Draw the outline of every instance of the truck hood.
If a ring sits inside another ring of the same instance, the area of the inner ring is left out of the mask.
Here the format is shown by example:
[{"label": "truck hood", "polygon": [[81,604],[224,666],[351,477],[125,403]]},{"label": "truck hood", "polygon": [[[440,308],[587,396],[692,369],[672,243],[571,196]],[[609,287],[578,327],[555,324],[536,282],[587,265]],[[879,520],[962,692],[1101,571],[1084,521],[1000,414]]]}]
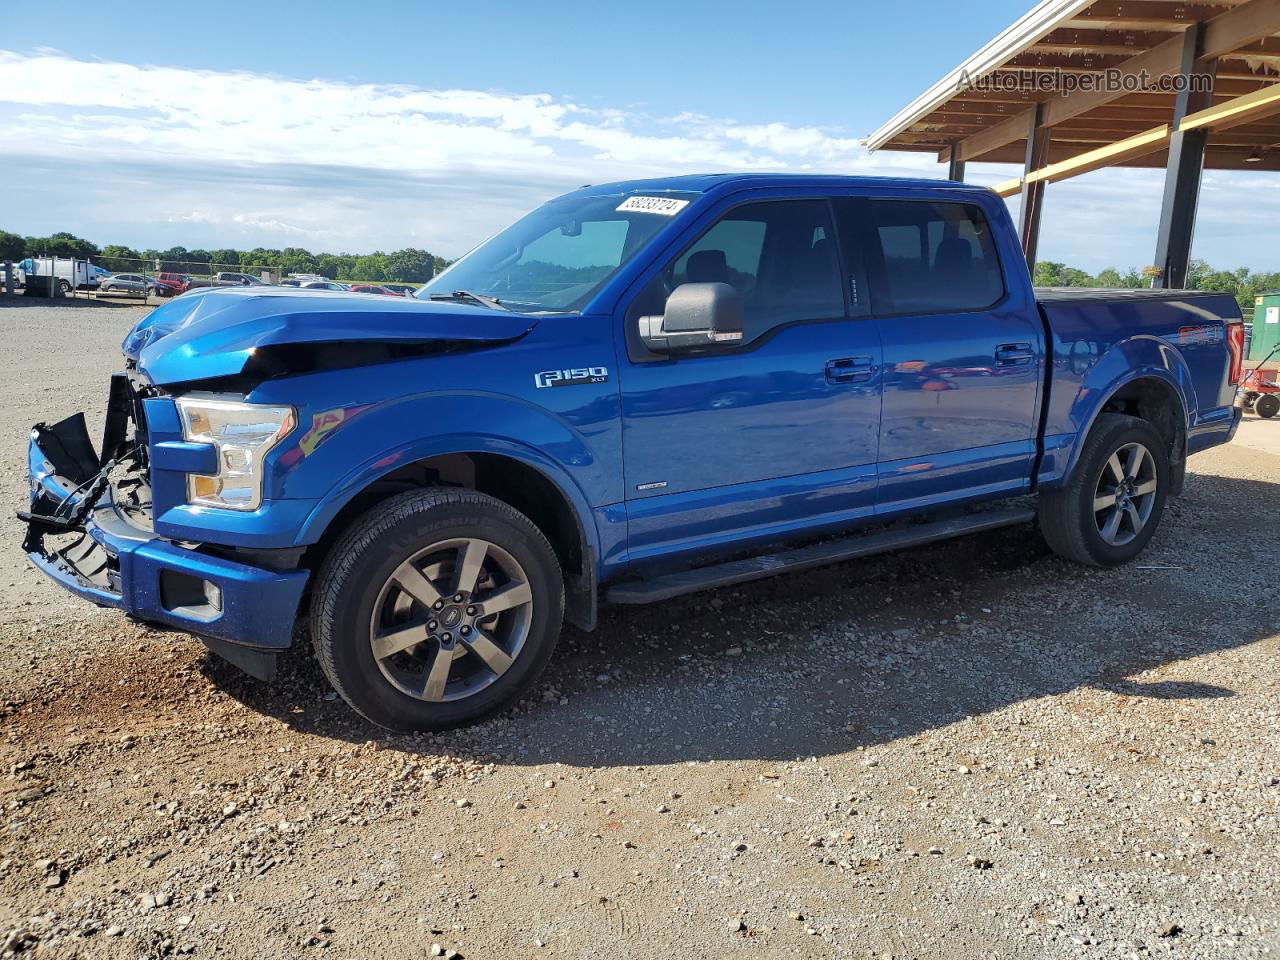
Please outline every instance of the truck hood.
[{"label": "truck hood", "polygon": [[422,343],[437,341],[479,344],[509,342],[524,336],[537,322],[535,317],[458,303],[437,303],[372,294],[354,294],[251,287],[199,290],[180,296],[154,310],[129,332],[122,345],[123,352],[150,381],[160,386],[240,374],[255,350],[270,346],[351,342]]}]

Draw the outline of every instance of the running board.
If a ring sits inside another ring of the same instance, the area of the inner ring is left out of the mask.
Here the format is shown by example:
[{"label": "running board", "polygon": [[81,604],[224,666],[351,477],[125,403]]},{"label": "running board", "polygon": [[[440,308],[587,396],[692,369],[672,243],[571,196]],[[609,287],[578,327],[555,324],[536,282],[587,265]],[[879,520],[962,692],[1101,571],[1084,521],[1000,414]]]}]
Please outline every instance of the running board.
[{"label": "running board", "polygon": [[871,533],[855,534],[840,539],[765,555],[613,585],[606,590],[605,599],[614,604],[640,604],[660,601],[703,590],[745,583],[782,573],[791,573],[907,547],[918,546],[959,536],[1029,522],[1036,516],[1034,509],[1006,508]]}]

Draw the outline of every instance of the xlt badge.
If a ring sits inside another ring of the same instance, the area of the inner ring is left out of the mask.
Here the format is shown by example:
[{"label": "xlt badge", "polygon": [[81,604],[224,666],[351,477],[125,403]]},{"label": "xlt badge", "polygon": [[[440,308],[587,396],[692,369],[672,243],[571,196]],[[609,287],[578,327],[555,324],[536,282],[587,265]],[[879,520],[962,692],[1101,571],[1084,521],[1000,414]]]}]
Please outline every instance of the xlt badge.
[{"label": "xlt badge", "polygon": [[607,367],[601,366],[545,371],[535,374],[535,387],[540,389],[550,387],[561,387],[593,383],[603,383],[608,381],[608,372]]}]

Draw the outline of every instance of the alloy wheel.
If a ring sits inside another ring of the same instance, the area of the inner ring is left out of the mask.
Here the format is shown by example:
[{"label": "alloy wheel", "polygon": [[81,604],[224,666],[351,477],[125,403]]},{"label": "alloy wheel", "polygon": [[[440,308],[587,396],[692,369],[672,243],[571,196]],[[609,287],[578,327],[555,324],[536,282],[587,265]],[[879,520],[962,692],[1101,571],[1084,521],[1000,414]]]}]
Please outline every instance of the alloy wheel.
[{"label": "alloy wheel", "polygon": [[384,677],[402,693],[429,702],[450,702],[470,697],[492,684],[511,667],[529,637],[534,601],[526,572],[512,555],[497,545],[481,539],[461,538],[435,543],[402,562],[383,585],[372,612],[369,635],[373,656]]},{"label": "alloy wheel", "polygon": [[1111,546],[1122,546],[1131,542],[1140,534],[1150,519],[1155,504],[1157,488],[1157,477],[1155,460],[1146,446],[1138,442],[1132,442],[1123,445],[1106,461],[1096,482],[1093,503],[1094,516],[1098,531],[1104,541]]}]

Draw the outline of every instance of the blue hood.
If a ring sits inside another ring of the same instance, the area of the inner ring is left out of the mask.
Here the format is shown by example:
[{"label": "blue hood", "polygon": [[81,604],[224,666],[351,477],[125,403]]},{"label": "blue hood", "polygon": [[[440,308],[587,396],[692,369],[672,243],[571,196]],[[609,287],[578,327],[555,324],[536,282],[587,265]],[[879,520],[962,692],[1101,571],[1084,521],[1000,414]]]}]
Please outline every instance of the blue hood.
[{"label": "blue hood", "polygon": [[437,303],[372,294],[349,294],[319,291],[303,293],[287,289],[250,287],[200,290],[180,296],[153,311],[130,331],[122,345],[123,351],[154,384],[171,384],[239,374],[256,348],[288,344],[360,342],[420,343],[434,341],[508,342],[526,334],[537,321],[527,315],[500,312],[467,304]]}]

